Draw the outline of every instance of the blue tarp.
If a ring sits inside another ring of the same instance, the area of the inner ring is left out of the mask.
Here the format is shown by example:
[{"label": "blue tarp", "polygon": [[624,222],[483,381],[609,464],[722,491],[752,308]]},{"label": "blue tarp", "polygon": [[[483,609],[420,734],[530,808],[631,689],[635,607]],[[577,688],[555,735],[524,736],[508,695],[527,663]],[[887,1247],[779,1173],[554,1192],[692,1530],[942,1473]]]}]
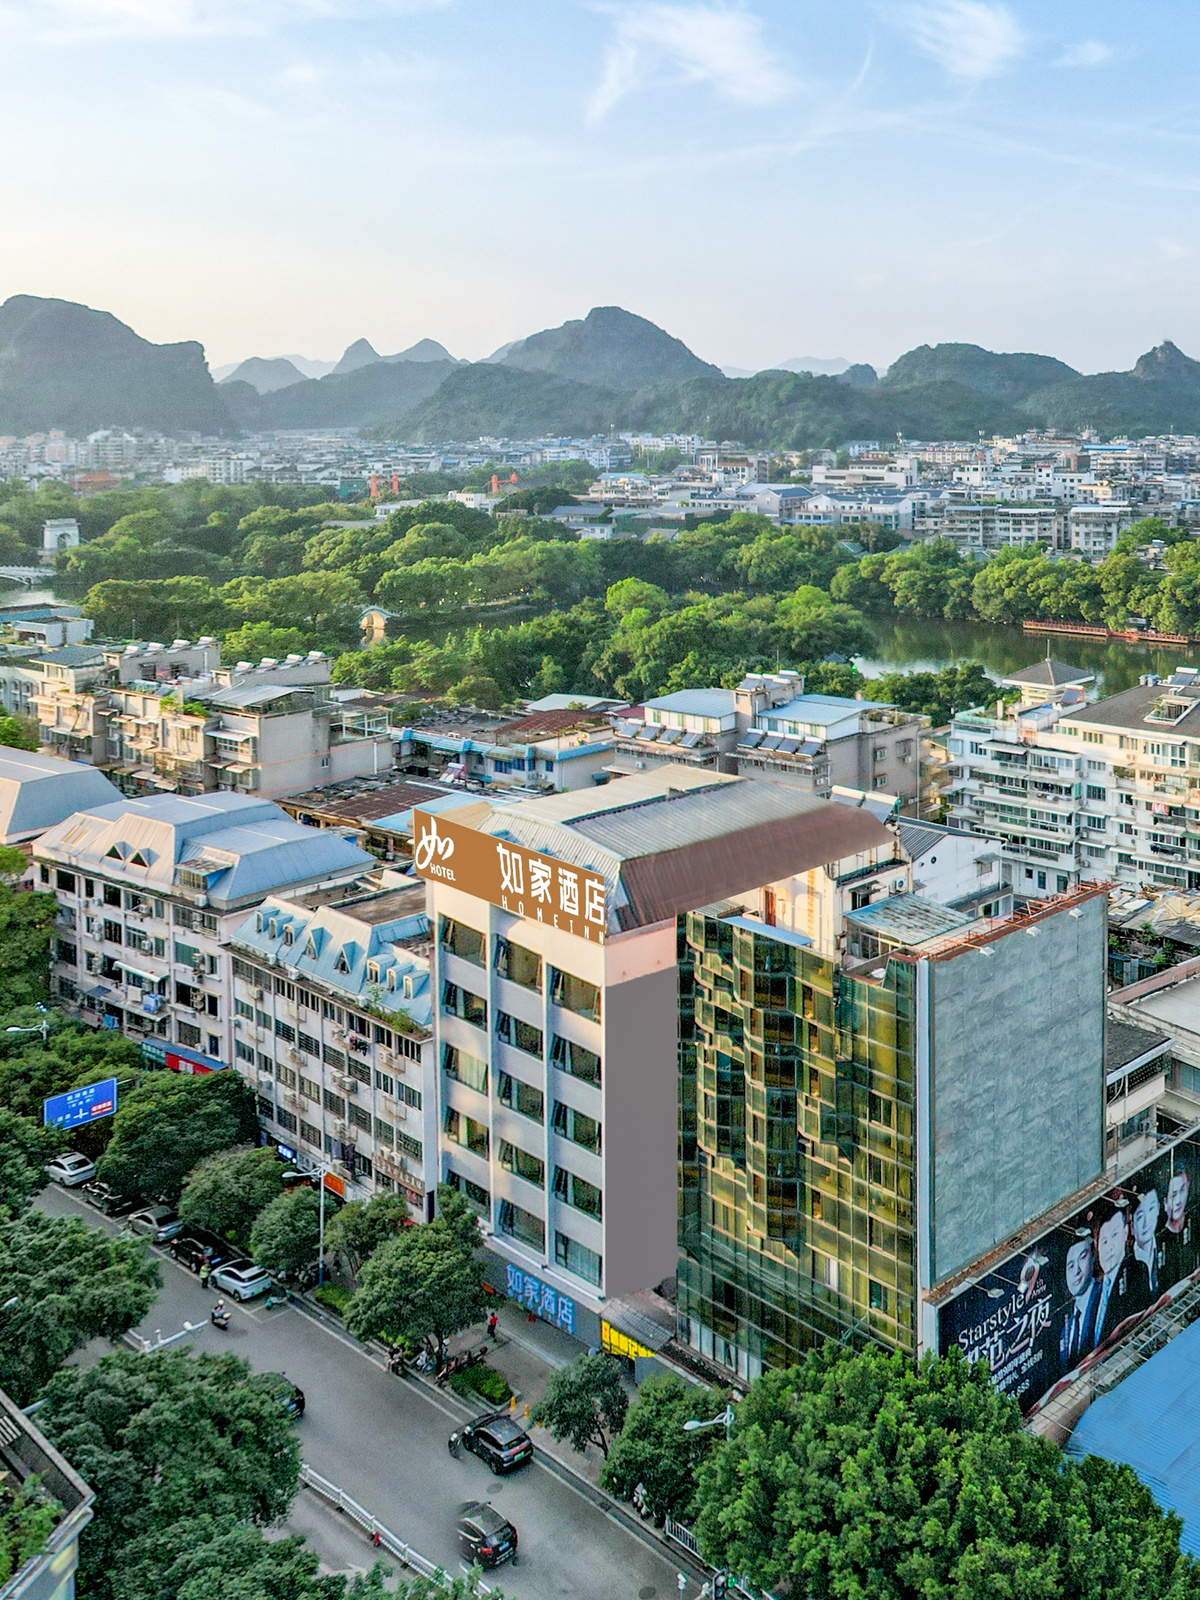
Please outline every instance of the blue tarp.
[{"label": "blue tarp", "polygon": [[1200,1558],[1200,1325],[1197,1321],[1111,1391],[1094,1402],[1083,1415],[1069,1440],[1068,1453],[1076,1457],[1090,1454],[1131,1466],[1162,1508],[1175,1511],[1183,1520],[1182,1548]]}]

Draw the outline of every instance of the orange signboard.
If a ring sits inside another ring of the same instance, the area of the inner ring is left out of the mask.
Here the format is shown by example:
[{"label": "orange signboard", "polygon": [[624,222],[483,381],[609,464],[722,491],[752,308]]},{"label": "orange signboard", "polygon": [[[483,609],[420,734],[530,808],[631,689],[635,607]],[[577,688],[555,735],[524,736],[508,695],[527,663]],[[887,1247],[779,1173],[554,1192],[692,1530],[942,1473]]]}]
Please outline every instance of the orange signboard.
[{"label": "orange signboard", "polygon": [[606,880],[602,874],[455,823],[444,816],[413,809],[413,858],[415,870],[425,878],[452,886],[518,916],[540,921],[579,937],[603,944],[606,930]]},{"label": "orange signboard", "polygon": [[326,1189],[344,1199],[346,1190],[345,1182],[340,1176],[326,1171],[324,1175],[324,1185]]}]

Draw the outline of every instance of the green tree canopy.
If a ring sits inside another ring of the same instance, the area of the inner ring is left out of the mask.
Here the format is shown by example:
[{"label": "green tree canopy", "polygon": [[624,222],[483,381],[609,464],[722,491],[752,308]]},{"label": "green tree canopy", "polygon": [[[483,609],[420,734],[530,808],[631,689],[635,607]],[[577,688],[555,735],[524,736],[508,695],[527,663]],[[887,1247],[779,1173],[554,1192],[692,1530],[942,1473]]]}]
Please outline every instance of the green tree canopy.
[{"label": "green tree canopy", "polygon": [[412,1221],[407,1201],[400,1195],[381,1192],[364,1201],[351,1202],[343,1206],[326,1223],[326,1245],[344,1264],[351,1276],[356,1277],[365,1262],[382,1243],[399,1235]]},{"label": "green tree canopy", "polygon": [[234,1071],[191,1076],[164,1071],[151,1074],[124,1099],[114,1119],[112,1138],[98,1164],[99,1176],[123,1192],[147,1200],[177,1201],[187,1175],[205,1158],[231,1146],[248,1143],[258,1136],[254,1093]]},{"label": "green tree canopy", "polygon": [[685,1421],[712,1419],[728,1404],[728,1394],[689,1383],[670,1373],[653,1376],[640,1385],[638,1399],[612,1444],[601,1472],[601,1487],[627,1502],[640,1484],[655,1516],[690,1521],[694,1511],[693,1500],[698,1469],[722,1435],[711,1429],[684,1431]]},{"label": "green tree canopy", "polygon": [[0,745],[12,747],[28,751],[37,751],[40,743],[38,725],[35,719],[17,716],[1,715],[0,720]]},{"label": "green tree canopy", "polygon": [[598,1445],[604,1457],[608,1458],[610,1440],[622,1430],[629,1404],[619,1361],[606,1354],[584,1355],[554,1372],[543,1395],[532,1408],[532,1419],[537,1425],[547,1427],[556,1440],[568,1439],[575,1450],[583,1452],[590,1444]]},{"label": "green tree canopy", "polygon": [[[90,1028],[68,1019],[59,1011],[49,1012],[50,1030],[46,1042],[32,1032],[9,1036],[4,1030],[8,1026],[34,1029],[46,1015],[30,1005],[0,1012],[0,1105],[40,1122],[44,1099],[56,1094],[113,1076],[128,1078],[145,1066],[138,1044],[115,1030]],[[79,1130],[80,1137],[89,1130]]]},{"label": "green tree canopy", "polygon": [[265,1207],[280,1194],[282,1187],[282,1165],[271,1147],[223,1150],[203,1160],[185,1179],[179,1202],[179,1214],[185,1221],[208,1229],[241,1246],[247,1245],[254,1221]]},{"label": "green tree canopy", "polygon": [[199,1514],[266,1527],[284,1514],[298,1486],[299,1448],[276,1396],[277,1377],[251,1373],[248,1364],[231,1355],[198,1355],[164,1350],[149,1358],[125,1352],[106,1357],[89,1368],[60,1370],[48,1386],[39,1425],[97,1493],[96,1517],[81,1539],[81,1590],[94,1600],[115,1600],[127,1550],[137,1542]]},{"label": "green tree canopy", "polygon": [[379,1245],[362,1269],[358,1288],[346,1307],[345,1324],[358,1338],[406,1339],[416,1343],[433,1337],[440,1358],[444,1356],[446,1340],[461,1329],[481,1320],[486,1310],[482,1264],[471,1250],[465,1249],[458,1232],[444,1217],[409,1229]]},{"label": "green tree canopy", "polygon": [[697,1535],[705,1558],[781,1595],[839,1600],[1120,1600],[1182,1600],[1197,1593],[1197,1570],[1179,1548],[1179,1520],[1162,1514],[1131,1470],[1091,1458],[1080,1464],[1064,1459],[1057,1445],[1025,1431],[1017,1405],[994,1389],[985,1365],[928,1358],[917,1369],[905,1356],[873,1350],[856,1356],[828,1346],[794,1369],[765,1373],[738,1407],[732,1441],[719,1444],[699,1471]]},{"label": "green tree canopy", "polygon": [[63,1137],[56,1127],[45,1127],[0,1105],[0,1224],[23,1214],[32,1203],[34,1197],[45,1185],[44,1163],[63,1147]]},{"label": "green tree canopy", "polygon": [[307,1186],[302,1186],[278,1195],[258,1214],[250,1234],[250,1250],[254,1259],[272,1273],[280,1275],[301,1269],[317,1259],[319,1245],[320,1195]]},{"label": "green tree canopy", "polygon": [[235,664],[241,661],[259,662],[266,656],[280,661],[290,654],[305,654],[310,647],[308,636],[301,629],[278,627],[269,622],[245,623],[225,634],[221,656],[226,663]]},{"label": "green tree canopy", "polygon": [[116,1338],[140,1321],[151,1306],[161,1282],[159,1270],[142,1240],[110,1237],[74,1218],[60,1218],[33,1210],[0,1228],[0,1279],[5,1299],[16,1299],[0,1316],[0,1385],[22,1405],[30,1403],[64,1361],[94,1337]]},{"label": "green tree canopy", "polygon": [[10,884],[0,883],[0,1011],[47,1001],[49,992],[50,947],[58,909],[54,895],[38,892],[19,891]]}]

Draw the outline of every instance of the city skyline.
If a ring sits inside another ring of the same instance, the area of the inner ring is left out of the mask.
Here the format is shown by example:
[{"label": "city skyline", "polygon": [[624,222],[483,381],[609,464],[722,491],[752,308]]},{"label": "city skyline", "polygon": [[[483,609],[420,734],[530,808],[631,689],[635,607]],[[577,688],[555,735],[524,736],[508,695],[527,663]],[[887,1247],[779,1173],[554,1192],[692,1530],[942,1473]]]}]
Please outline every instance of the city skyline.
[{"label": "city skyline", "polygon": [[363,335],[385,354],[430,336],[467,359],[603,304],[620,304],[664,326],[709,361],[750,369],[802,354],[885,365],[913,344],[955,340],[1056,355],[1082,370],[1123,369],[1163,337],[1200,351],[1200,322],[1189,289],[1199,238],[1186,101],[1189,20],[1157,3],[1139,9],[1136,28],[1113,6],[1058,5],[1048,18],[1029,5],[953,0],[841,8],[835,17],[781,4],[480,5],[473,0],[315,0],[299,6],[202,0],[6,0],[0,7],[0,127],[27,158],[7,172],[0,290],[75,299],[110,310],[154,340],[202,339],[211,364],[293,351],[329,359]]}]

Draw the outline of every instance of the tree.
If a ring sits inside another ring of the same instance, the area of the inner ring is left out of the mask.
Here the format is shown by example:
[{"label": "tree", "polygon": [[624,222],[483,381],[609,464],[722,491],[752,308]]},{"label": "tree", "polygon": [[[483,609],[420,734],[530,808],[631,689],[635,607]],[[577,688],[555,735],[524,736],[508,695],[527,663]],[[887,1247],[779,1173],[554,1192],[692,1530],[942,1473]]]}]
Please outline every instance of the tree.
[{"label": "tree", "polygon": [[927,1357],[918,1368],[904,1354],[825,1347],[795,1368],[764,1373],[739,1406],[731,1441],[719,1443],[699,1472],[697,1533],[704,1558],[778,1594],[844,1600],[1000,1600],[1043,1596],[1047,1600],[1181,1600],[1197,1591],[1196,1569],[1179,1548],[1180,1521],[1162,1513],[1131,1470],[1092,1458],[1076,1465],[1048,1440],[1025,1432],[1017,1404],[994,1389],[985,1364]]},{"label": "tree", "polygon": [[352,1277],[357,1277],[364,1263],[380,1245],[412,1225],[408,1204],[401,1195],[380,1192],[365,1202],[355,1201],[343,1206],[328,1220],[326,1230],[326,1245],[344,1264]]},{"label": "tree", "polygon": [[0,1011],[47,1001],[51,942],[58,911],[54,895],[19,890],[8,884],[0,883]]},{"label": "tree", "polygon": [[299,1448],[276,1394],[277,1376],[252,1373],[247,1363],[231,1355],[200,1355],[165,1350],[148,1359],[128,1351],[108,1356],[86,1369],[64,1368],[49,1383],[38,1424],[97,1493],[96,1518],[81,1539],[81,1591],[94,1600],[115,1600],[127,1549],[136,1542],[198,1514],[267,1527],[285,1513],[298,1487]]},{"label": "tree", "polygon": [[274,1274],[280,1275],[298,1270],[312,1262],[317,1256],[319,1248],[320,1195],[306,1185],[281,1194],[263,1209],[255,1221],[250,1234],[250,1251],[255,1260]]},{"label": "tree", "polygon": [[459,1330],[481,1320],[486,1307],[482,1265],[472,1251],[465,1249],[453,1226],[442,1218],[412,1228],[380,1245],[362,1268],[359,1286],[346,1308],[346,1325],[358,1338],[406,1339],[415,1343],[434,1338],[439,1361],[444,1360],[446,1340]]},{"label": "tree", "polygon": [[307,636],[300,629],[278,627],[269,622],[246,623],[225,635],[222,648],[223,659],[230,664],[242,661],[257,663],[265,657],[281,660],[290,654],[304,654],[310,646]]},{"label": "tree", "polygon": [[568,1439],[575,1450],[583,1452],[589,1444],[597,1445],[606,1459],[609,1454],[609,1441],[623,1427],[629,1403],[618,1360],[605,1354],[584,1355],[567,1366],[554,1372],[543,1396],[533,1407],[532,1418],[536,1424],[548,1427],[556,1440]]},{"label": "tree", "polygon": [[27,1212],[35,1196],[45,1185],[44,1165],[64,1144],[58,1128],[42,1126],[0,1105],[0,1224]]},{"label": "tree", "polygon": [[63,1507],[44,1491],[35,1475],[31,1475],[12,1492],[10,1485],[0,1490],[0,1590],[26,1562],[43,1551],[52,1532],[62,1518]]},{"label": "tree", "polygon": [[436,1193],[437,1216],[441,1223],[452,1232],[462,1250],[469,1254],[481,1247],[482,1239],[478,1214],[463,1193],[447,1184],[439,1184]]},{"label": "tree", "polygon": [[40,744],[38,725],[35,719],[5,715],[0,717],[0,745],[13,747],[28,751],[36,751]]},{"label": "tree", "polygon": [[717,1442],[718,1434],[712,1429],[685,1431],[684,1423],[690,1420],[708,1420],[728,1405],[728,1394],[687,1383],[672,1373],[649,1377],[640,1387],[639,1396],[611,1447],[601,1472],[601,1486],[624,1501],[631,1500],[635,1489],[642,1486],[653,1514],[660,1520],[669,1515],[681,1521],[690,1519],[698,1469]]},{"label": "tree", "polygon": [[98,1175],[123,1192],[142,1199],[176,1201],[188,1173],[207,1156],[258,1137],[254,1093],[237,1074],[229,1071],[195,1076],[156,1071],[126,1097],[114,1119],[112,1137],[98,1164]]},{"label": "tree", "polygon": [[[10,1036],[3,1030],[10,1025],[27,1029],[37,1027],[48,1015],[31,1005],[0,1012],[0,1104],[31,1119],[40,1120],[44,1099],[57,1093],[114,1076],[127,1078],[145,1066],[137,1043],[114,1030],[90,1028],[67,1019],[60,1011],[49,1012],[49,1032],[46,1040],[30,1032]],[[74,1137],[83,1138],[100,1130],[80,1129]]]},{"label": "tree", "polygon": [[16,1302],[0,1312],[0,1386],[22,1404],[30,1403],[63,1362],[91,1339],[102,1336],[116,1338],[140,1321],[152,1304],[162,1277],[142,1240],[109,1237],[77,1219],[56,1217],[34,1210],[0,1228],[0,1281],[5,1299]]},{"label": "tree", "polygon": [[282,1167],[273,1149],[269,1147],[224,1150],[202,1161],[186,1178],[179,1201],[179,1213],[184,1221],[206,1228],[240,1245],[247,1243],[255,1220],[265,1207],[280,1194],[282,1187]]}]

